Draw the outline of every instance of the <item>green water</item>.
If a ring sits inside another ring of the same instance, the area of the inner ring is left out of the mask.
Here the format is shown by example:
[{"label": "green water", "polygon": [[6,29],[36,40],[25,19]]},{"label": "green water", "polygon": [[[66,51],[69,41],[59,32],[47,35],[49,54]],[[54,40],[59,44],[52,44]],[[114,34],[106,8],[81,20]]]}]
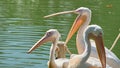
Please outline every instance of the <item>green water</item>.
[{"label": "green water", "polygon": [[[120,26],[120,9],[119,7],[120,1],[114,0],[89,0],[72,0],[68,1],[62,0],[0,0],[0,68],[43,68],[47,68],[47,62],[49,58],[49,53],[50,45],[52,44],[48,43],[46,44],[40,48],[36,49],[32,54],[27,54],[28,49],[31,48],[34,43],[41,38],[48,29],[53,29],[51,28],[58,29],[58,30],[62,35],[62,36],[61,40],[65,40],[65,39],[70,28],[74,20],[77,15],[73,14],[70,14],[62,15],[46,19],[43,18],[43,16],[60,11],[71,10],[78,8],[82,6],[90,8],[92,11],[92,19],[91,24],[95,24],[99,25],[103,28],[104,32],[104,38],[105,46],[108,48],[110,48],[113,42],[120,31],[119,32]],[[70,46],[68,46],[72,53],[76,53],[77,52],[75,48],[75,34],[71,41],[67,44]],[[119,54],[120,46],[120,39],[113,50],[113,51],[120,59],[120,52]]]}]

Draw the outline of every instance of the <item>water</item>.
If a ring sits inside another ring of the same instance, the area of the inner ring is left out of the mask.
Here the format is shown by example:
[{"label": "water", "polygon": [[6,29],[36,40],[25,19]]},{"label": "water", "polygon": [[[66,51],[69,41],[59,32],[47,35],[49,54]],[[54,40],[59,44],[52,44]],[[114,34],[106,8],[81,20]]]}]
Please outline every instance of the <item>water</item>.
[{"label": "water", "polygon": [[[42,0],[44,1],[36,0],[1,0],[0,3],[0,68],[42,68],[47,68],[47,62],[49,58],[49,55],[50,43],[44,44],[46,46],[43,46],[37,49],[31,54],[27,54],[28,49],[31,48],[34,43],[41,38],[48,29],[53,29],[51,28],[57,29],[62,35],[62,36],[61,40],[65,40],[65,39],[70,28],[76,16],[75,14],[70,14],[62,15],[46,19],[43,18],[43,16],[60,11],[71,10],[75,9],[82,6],[90,8],[92,11],[92,20],[91,24],[97,24],[101,26],[103,28],[104,32],[104,36],[105,46],[109,48],[110,48],[116,36],[118,35],[120,27],[120,18],[119,20],[120,15],[119,11],[120,11],[119,7],[120,1],[113,1],[105,0],[107,1],[95,0],[91,1],[87,0],[83,1],[75,0],[76,1],[55,0],[57,1],[49,0]],[[69,49],[74,53],[76,53],[77,52],[75,48],[75,34],[74,36],[70,42],[68,44]],[[113,50],[113,51],[120,59],[120,52],[119,54],[120,45],[119,47],[120,43],[118,40],[118,42]]]}]

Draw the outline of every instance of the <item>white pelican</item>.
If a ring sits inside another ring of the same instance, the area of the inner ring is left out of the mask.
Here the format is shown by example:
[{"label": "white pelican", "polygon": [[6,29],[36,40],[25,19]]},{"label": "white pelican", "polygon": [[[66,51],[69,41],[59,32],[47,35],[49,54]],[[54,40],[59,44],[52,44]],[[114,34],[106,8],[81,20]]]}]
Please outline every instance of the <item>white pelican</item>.
[{"label": "white pelican", "polygon": [[[28,52],[29,53],[30,53],[35,49],[44,43],[48,42],[49,41],[53,43],[50,50],[50,56],[49,60],[48,65],[49,68],[106,68],[106,60],[104,47],[102,39],[102,34],[101,30],[102,32],[101,28],[95,27],[88,27],[88,30],[87,28],[83,35],[84,44],[85,48],[85,52],[84,50],[83,54],[79,55],[76,55],[69,60],[65,58],[59,58],[55,60],[55,49],[57,45],[60,35],[58,31],[54,29],[52,29],[48,30],[44,36],[36,43],[35,44]],[[89,57],[91,50],[91,45],[89,39],[91,38],[95,40],[98,53],[98,55],[102,64],[102,67],[98,59],[91,57],[90,59]],[[93,63],[94,62],[96,63]]]},{"label": "white pelican", "polygon": [[[82,53],[78,55],[73,56],[70,60],[68,66],[68,68],[110,68],[112,68],[108,66],[106,67],[106,58],[104,46],[103,39],[102,40],[103,33],[102,28],[96,25],[91,25],[87,27],[84,31],[82,36],[83,40],[83,43],[84,49],[83,53]],[[90,39],[93,39],[94,40],[96,44],[96,48],[98,53],[98,55],[100,59],[100,62],[97,58],[93,57],[89,57],[91,52],[91,44]],[[71,34],[70,32],[69,36]],[[101,64],[100,63],[101,60]],[[100,65],[102,64],[102,66]]]},{"label": "white pelican", "polygon": [[[82,40],[83,38],[82,37],[84,29],[88,26],[91,20],[91,10],[85,7],[81,7],[75,10],[69,11],[60,12],[56,13],[46,16],[45,17],[45,18],[57,15],[69,13],[73,13],[78,14],[78,15],[73,24],[73,26],[72,26],[68,35],[70,37],[67,37],[66,42],[67,43],[71,38],[77,30],[79,31],[78,32],[76,39],[76,46],[79,54],[82,54],[85,48],[83,45],[83,41]],[[106,60],[107,64],[113,67],[114,68],[119,68],[120,66],[120,61],[118,57],[111,51],[109,50],[105,47],[106,55]],[[91,50],[91,52],[90,56],[92,57],[96,57],[97,59],[97,54],[96,49],[94,45],[92,45]],[[78,30],[78,28],[79,28],[79,30]],[[93,42],[92,44],[94,44]]]},{"label": "white pelican", "polygon": [[69,60],[70,59],[62,58],[55,59],[55,52],[59,39],[60,35],[58,31],[55,29],[51,29],[49,30],[48,30],[44,36],[36,43],[35,44],[28,52],[29,53],[30,53],[35,49],[44,43],[48,42],[52,42],[51,49],[50,50],[50,54],[48,64],[48,68],[63,68],[63,67],[66,61],[67,63]]}]

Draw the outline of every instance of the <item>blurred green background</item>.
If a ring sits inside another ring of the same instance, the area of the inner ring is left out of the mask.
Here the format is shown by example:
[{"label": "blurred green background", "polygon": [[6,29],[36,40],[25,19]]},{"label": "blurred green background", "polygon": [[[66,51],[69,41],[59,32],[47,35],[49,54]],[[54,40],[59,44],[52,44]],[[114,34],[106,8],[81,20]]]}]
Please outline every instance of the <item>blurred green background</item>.
[{"label": "blurred green background", "polygon": [[[47,62],[49,58],[49,51],[51,43],[48,43],[43,46],[42,47],[37,49],[31,54],[27,54],[28,49],[32,47],[33,44],[43,36],[48,29],[53,29],[51,28],[58,29],[62,36],[61,40],[65,41],[67,34],[73,22],[77,15],[73,14],[60,15],[60,16],[53,17],[46,19],[43,18],[43,16],[53,13],[59,12],[62,11],[73,10],[83,6],[86,7],[90,8],[92,11],[92,19],[91,24],[95,24],[99,25],[103,28],[104,32],[104,38],[105,46],[108,48],[110,48],[113,43],[113,42],[120,31],[119,32],[120,26],[120,10],[119,5],[120,7],[120,1],[118,0],[72,0],[64,1],[66,0],[0,0],[0,68],[36,68],[47,68]],[[72,53],[77,53],[75,43],[75,39],[76,35],[74,35],[72,39],[69,41],[68,46]],[[119,40],[116,45],[114,49],[112,50],[120,59],[120,52],[119,54],[120,48],[120,40]]]}]

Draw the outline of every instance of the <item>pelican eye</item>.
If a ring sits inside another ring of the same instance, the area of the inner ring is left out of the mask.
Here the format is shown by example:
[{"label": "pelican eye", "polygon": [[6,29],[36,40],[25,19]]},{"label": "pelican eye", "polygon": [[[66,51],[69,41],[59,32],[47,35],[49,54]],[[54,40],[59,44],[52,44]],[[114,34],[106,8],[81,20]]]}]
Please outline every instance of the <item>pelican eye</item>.
[{"label": "pelican eye", "polygon": [[102,36],[102,33],[99,33],[99,36]]},{"label": "pelican eye", "polygon": [[47,36],[50,36],[52,33],[53,32],[47,32]]}]

